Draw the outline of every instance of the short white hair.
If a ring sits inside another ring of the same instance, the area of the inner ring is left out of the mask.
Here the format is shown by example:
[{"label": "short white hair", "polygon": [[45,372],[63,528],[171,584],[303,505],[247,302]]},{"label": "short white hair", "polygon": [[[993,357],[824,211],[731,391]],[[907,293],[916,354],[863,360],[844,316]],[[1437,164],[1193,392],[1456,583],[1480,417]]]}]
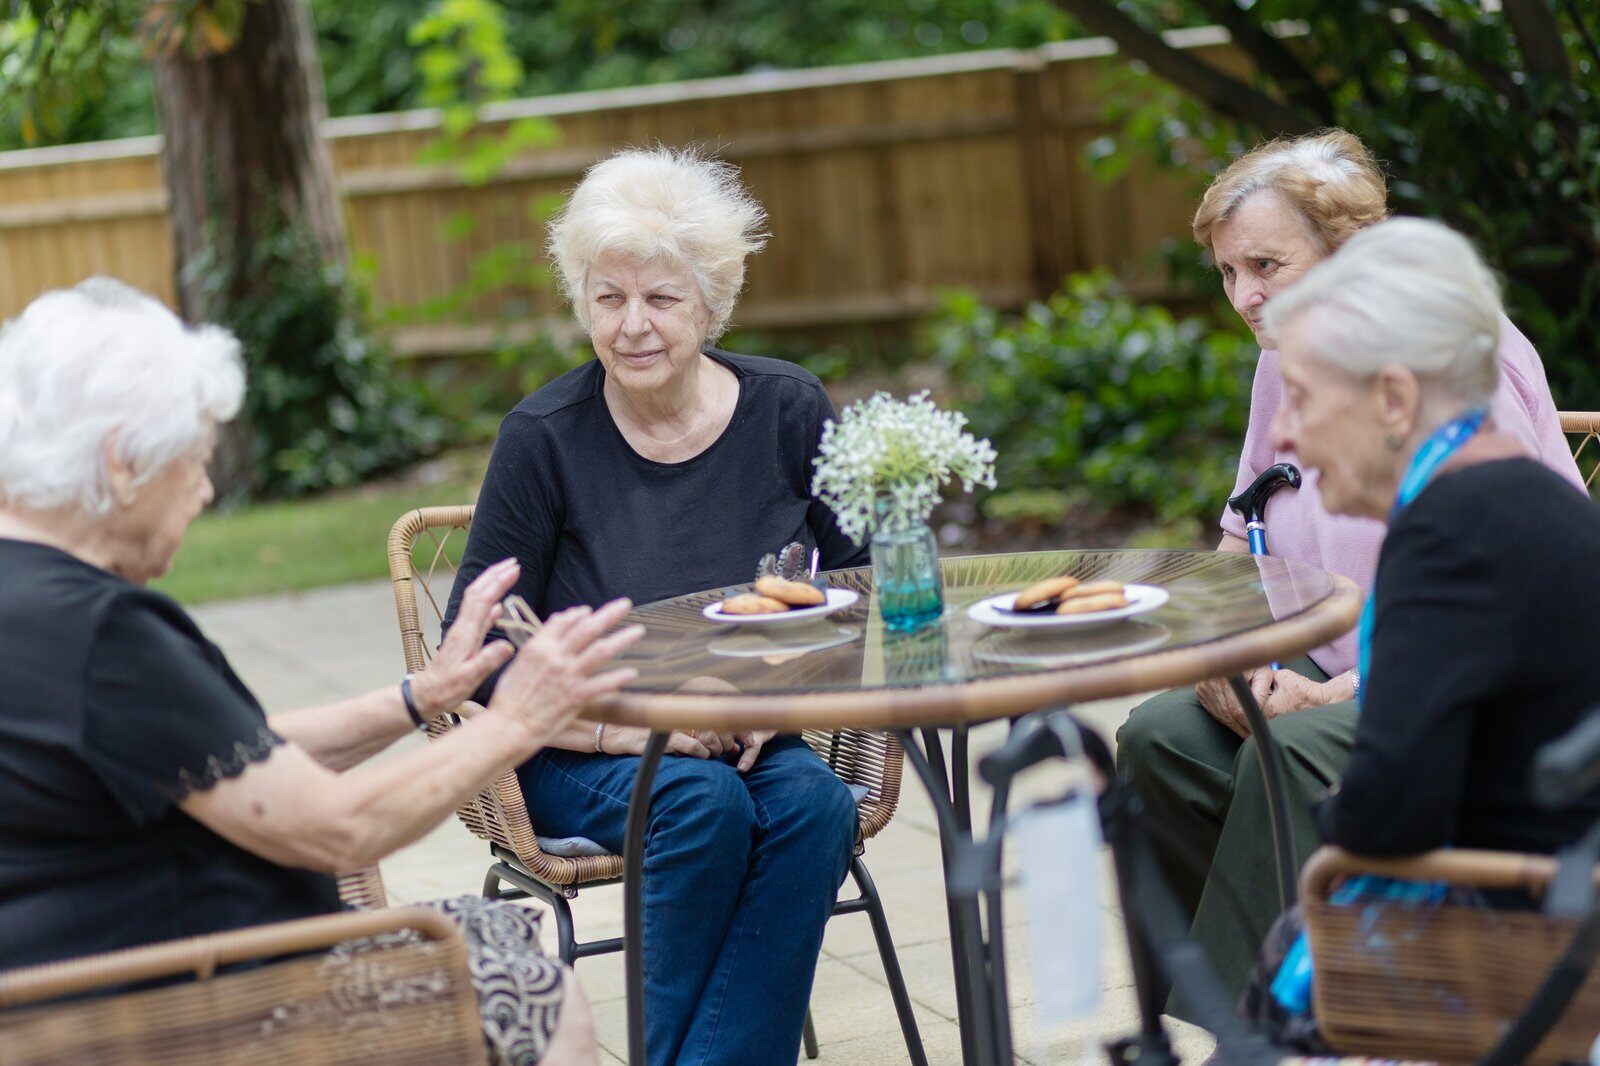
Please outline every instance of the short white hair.
[{"label": "short white hair", "polygon": [[1398,217],[1364,229],[1264,307],[1266,329],[1281,337],[1287,324],[1303,315],[1315,315],[1309,354],[1361,378],[1370,378],[1387,364],[1399,364],[1469,404],[1488,401],[1496,389],[1499,371],[1498,351],[1503,313],[1498,284],[1470,241],[1437,221]]},{"label": "short white hair", "polygon": [[694,149],[625,149],[591,167],[549,229],[548,250],[557,267],[563,292],[585,331],[590,325],[585,289],[590,269],[602,255],[619,255],[638,262],[663,261],[684,268],[692,275],[712,317],[707,339],[716,339],[726,328],[744,281],[745,259],[765,245],[767,213],[742,185],[735,165],[702,157]]},{"label": "short white hair", "polygon": [[238,341],[225,328],[209,325],[190,327],[155,299],[114,279],[96,277],[71,289],[46,292],[0,329],[0,497],[6,503],[45,511],[73,505],[88,513],[105,514],[111,502],[104,456],[105,443],[114,435],[117,448],[142,484],[203,440],[209,420],[223,422],[236,415],[244,395],[245,375]]}]

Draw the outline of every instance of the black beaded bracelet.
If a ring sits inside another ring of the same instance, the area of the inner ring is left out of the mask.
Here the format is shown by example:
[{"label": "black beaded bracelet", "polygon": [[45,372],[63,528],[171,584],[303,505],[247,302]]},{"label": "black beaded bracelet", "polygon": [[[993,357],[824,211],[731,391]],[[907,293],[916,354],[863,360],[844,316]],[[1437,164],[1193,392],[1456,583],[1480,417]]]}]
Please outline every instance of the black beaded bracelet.
[{"label": "black beaded bracelet", "polygon": [[402,698],[407,712],[415,725],[419,729],[426,729],[426,722],[417,708],[412,690],[413,675],[408,674],[402,680],[400,684]]}]

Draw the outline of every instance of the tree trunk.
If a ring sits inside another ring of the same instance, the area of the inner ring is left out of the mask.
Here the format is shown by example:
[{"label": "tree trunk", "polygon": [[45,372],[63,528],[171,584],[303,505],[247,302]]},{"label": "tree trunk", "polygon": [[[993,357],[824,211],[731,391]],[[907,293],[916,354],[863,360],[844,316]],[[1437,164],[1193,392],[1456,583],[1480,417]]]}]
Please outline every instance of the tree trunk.
[{"label": "tree trunk", "polygon": [[[212,38],[192,31],[187,42],[163,49],[153,58],[155,95],[163,142],[161,152],[181,314],[190,321],[226,317],[225,310],[247,296],[254,277],[248,267],[253,249],[268,229],[294,223],[309,235],[326,261],[343,263],[346,256],[346,234],[329,152],[319,133],[326,107],[310,16],[303,0],[248,0],[239,32],[219,50],[194,46]],[[242,415],[222,437],[215,466],[219,497],[249,488],[253,480],[248,419]],[[231,279],[224,291],[217,291],[217,278]],[[151,0],[152,11],[159,12],[162,0]]]}]

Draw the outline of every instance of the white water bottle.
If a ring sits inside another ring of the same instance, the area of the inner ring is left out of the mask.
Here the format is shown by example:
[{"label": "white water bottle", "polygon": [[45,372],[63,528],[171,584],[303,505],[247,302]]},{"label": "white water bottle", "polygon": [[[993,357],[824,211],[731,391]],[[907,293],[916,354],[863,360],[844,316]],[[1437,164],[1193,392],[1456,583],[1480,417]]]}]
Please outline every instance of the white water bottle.
[{"label": "white water bottle", "polygon": [[1064,800],[1025,810],[1011,824],[1030,927],[1037,1019],[1042,1028],[1056,1027],[1095,1013],[1101,1002],[1102,912],[1100,898],[1100,826],[1094,796],[1081,787]]}]

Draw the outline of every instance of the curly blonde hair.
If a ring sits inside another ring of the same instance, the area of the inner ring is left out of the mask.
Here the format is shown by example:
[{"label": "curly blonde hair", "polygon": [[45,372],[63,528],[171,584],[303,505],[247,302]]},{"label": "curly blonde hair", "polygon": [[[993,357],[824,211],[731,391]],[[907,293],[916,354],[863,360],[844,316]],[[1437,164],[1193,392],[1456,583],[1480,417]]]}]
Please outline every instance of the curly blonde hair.
[{"label": "curly blonde hair", "polygon": [[583,294],[589,270],[602,255],[619,254],[644,262],[660,258],[690,271],[712,316],[708,339],[715,340],[726,327],[744,281],[745,259],[764,246],[766,213],[741,183],[737,166],[705,157],[693,149],[656,148],[622,150],[589,168],[566,205],[550,224],[547,251],[557,267],[562,289],[579,323],[588,331],[588,306]]},{"label": "curly blonde hair", "polygon": [[1330,129],[1296,138],[1278,138],[1257,147],[1229,165],[1209,186],[1191,224],[1196,241],[1209,250],[1217,226],[1231,218],[1240,205],[1259,192],[1272,192],[1297,211],[1325,255],[1334,251],[1359,230],[1388,218],[1386,179],[1368,149],[1357,137],[1341,129]]}]

